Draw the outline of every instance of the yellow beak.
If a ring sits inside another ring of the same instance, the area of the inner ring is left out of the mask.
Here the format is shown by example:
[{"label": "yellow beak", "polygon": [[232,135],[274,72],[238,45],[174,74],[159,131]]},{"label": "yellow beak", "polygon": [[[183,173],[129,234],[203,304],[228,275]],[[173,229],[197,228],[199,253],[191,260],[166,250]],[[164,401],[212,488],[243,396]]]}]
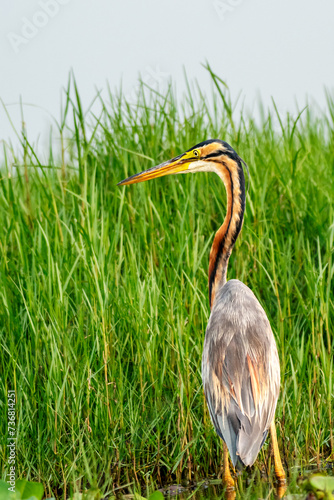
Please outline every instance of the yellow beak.
[{"label": "yellow beak", "polygon": [[191,161],[195,161],[199,158],[189,158],[189,153],[184,153],[172,159],[157,166],[148,169],[140,173],[135,174],[120,182],[116,185],[127,185],[142,182],[156,178],[177,173],[184,172],[187,170]]}]

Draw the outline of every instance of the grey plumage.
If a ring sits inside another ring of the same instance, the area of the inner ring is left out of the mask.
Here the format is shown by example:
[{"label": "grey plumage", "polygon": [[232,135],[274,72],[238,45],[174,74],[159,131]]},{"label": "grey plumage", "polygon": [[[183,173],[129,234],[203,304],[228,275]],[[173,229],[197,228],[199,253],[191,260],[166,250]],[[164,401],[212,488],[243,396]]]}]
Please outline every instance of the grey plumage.
[{"label": "grey plumage", "polygon": [[280,380],[279,361],[276,345],[268,319],[262,307],[251,290],[239,280],[230,280],[217,291],[205,336],[202,364],[202,375],[204,390],[211,418],[218,434],[226,442],[234,466],[249,466],[253,464],[264,441],[274,417],[279,392]]}]

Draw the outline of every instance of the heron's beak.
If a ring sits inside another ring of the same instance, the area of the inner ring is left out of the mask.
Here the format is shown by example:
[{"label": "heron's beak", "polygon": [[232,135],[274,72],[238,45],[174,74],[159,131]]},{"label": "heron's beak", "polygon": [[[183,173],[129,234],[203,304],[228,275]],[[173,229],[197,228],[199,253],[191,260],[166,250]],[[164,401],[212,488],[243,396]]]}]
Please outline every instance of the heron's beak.
[{"label": "heron's beak", "polygon": [[120,182],[116,185],[127,185],[142,182],[156,178],[177,173],[184,172],[188,169],[190,161],[197,160],[197,158],[189,158],[186,152],[172,159],[157,166],[148,169],[140,173],[135,174]]}]

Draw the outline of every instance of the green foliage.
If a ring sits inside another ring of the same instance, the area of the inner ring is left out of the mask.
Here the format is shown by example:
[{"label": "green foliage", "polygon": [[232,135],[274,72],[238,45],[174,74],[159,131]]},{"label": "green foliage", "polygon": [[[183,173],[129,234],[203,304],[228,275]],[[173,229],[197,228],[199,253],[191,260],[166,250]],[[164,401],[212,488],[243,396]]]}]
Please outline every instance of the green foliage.
[{"label": "green foliage", "polygon": [[334,500],[334,477],[319,475],[321,474],[314,474],[307,480],[303,484],[304,488],[309,491],[313,491],[316,495],[317,498],[327,500]]},{"label": "green foliage", "polygon": [[134,494],[134,500],[164,500],[164,495],[159,491],[155,491],[147,497],[143,497],[137,493]]},{"label": "green foliage", "polygon": [[[20,154],[5,146],[5,159],[0,178],[0,400],[4,412],[7,390],[16,390],[17,476],[41,481],[49,497],[67,493],[67,498],[93,487],[107,494],[114,494],[115,488],[133,483],[148,485],[185,478],[198,479],[219,473],[222,446],[212,427],[203,396],[201,381],[201,353],[208,316],[207,275],[210,244],[225,215],[225,193],[219,177],[207,174],[168,177],[140,185],[116,187],[118,181],[169,158],[206,139],[217,137],[229,142],[249,165],[250,176],[244,227],[230,260],[228,277],[241,279],[253,290],[268,314],[278,345],[281,363],[281,392],[276,415],[279,439],[285,464],[319,462],[333,453],[333,344],[334,136],[333,131],[334,103],[329,97],[327,115],[315,116],[310,109],[281,118],[276,111],[263,113],[261,124],[242,112],[238,118],[225,86],[212,74],[221,94],[216,94],[210,104],[205,96],[188,94],[178,107],[171,87],[164,97],[142,87],[135,106],[110,93],[108,101],[100,99],[101,115],[85,113],[73,78],[69,84],[59,130],[60,142],[50,148],[48,160],[41,160],[23,131]],[[1,472],[6,475],[6,418],[0,418]],[[267,444],[257,463],[266,461]]]},{"label": "green foliage", "polygon": [[43,485],[37,482],[29,482],[25,480],[17,480],[15,483],[15,488],[11,487],[7,482],[0,480],[0,500],[41,500],[44,494],[44,490]]}]

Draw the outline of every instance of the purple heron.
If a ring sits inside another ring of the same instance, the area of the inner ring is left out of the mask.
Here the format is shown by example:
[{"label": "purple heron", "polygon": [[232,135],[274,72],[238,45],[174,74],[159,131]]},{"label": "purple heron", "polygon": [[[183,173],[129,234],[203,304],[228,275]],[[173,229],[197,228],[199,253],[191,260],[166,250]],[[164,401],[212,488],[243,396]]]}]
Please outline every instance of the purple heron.
[{"label": "purple heron", "polygon": [[280,457],[274,419],[280,384],[280,367],[276,344],[266,313],[253,293],[246,285],[236,279],[226,280],[228,261],[237,238],[242,228],[246,198],[243,166],[247,166],[230,145],[223,141],[215,139],[202,142],[175,158],[121,181],[119,185],[133,184],[172,174],[202,172],[216,172],[224,183],[227,195],[227,214],[213,241],[209,262],[209,296],[211,312],[205,336],[202,360],[202,375],[204,391],[211,419],[218,435],[223,441],[223,479],[228,486],[234,486],[228,463],[228,451],[234,467],[240,468],[253,465],[270,429],[272,439],[276,477],[282,485],[285,481],[285,474]]}]

